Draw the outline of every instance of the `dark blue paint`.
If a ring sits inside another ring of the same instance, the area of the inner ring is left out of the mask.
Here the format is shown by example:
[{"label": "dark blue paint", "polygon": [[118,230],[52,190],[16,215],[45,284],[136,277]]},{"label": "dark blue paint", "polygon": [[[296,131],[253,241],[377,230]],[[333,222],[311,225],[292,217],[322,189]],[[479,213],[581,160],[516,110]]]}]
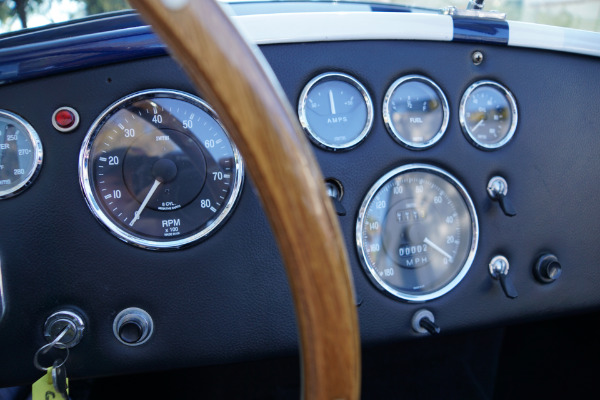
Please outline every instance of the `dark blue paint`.
[{"label": "dark blue paint", "polygon": [[167,54],[166,47],[147,26],[142,26],[114,31],[49,41],[22,46],[0,49],[0,84],[4,84],[43,76],[113,63]]},{"label": "dark blue paint", "polygon": [[453,17],[454,25],[454,41],[482,43],[490,43],[507,45],[509,37],[509,27],[507,22],[502,20],[483,19],[477,18]]}]

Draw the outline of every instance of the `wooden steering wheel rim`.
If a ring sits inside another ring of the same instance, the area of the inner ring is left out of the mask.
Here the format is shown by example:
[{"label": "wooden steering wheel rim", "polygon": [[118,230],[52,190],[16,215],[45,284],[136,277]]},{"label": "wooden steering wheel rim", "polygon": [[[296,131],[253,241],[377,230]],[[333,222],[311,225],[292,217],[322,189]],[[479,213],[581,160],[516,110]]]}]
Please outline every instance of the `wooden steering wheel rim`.
[{"label": "wooden steering wheel rim", "polygon": [[205,98],[215,109],[240,151],[255,184],[283,257],[294,300],[299,331],[302,362],[303,397],[309,399],[358,399],[360,392],[360,344],[356,310],[347,255],[336,215],[324,188],[322,175],[296,117],[269,67],[257,47],[247,42],[215,0],[130,0],[166,44]]}]

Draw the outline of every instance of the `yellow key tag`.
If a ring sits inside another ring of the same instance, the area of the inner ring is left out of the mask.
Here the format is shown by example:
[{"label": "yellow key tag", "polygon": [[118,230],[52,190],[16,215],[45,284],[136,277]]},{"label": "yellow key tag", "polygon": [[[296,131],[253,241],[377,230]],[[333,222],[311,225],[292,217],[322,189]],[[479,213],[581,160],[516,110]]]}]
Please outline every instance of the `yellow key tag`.
[{"label": "yellow key tag", "polygon": [[55,389],[53,382],[53,377],[52,375],[53,367],[50,367],[47,371],[45,375],[35,382],[32,387],[32,400],[68,400]]}]

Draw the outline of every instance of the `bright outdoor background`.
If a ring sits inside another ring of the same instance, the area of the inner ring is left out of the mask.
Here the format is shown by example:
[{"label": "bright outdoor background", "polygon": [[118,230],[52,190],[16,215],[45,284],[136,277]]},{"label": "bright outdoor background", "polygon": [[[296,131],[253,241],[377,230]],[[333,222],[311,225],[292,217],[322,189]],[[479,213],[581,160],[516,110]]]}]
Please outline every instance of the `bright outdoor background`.
[{"label": "bright outdoor background", "polygon": [[[120,10],[129,8],[126,0],[0,0],[0,33],[20,29],[25,22],[29,28],[55,22],[60,22],[102,12]],[[587,30],[600,31],[600,0],[487,0],[485,4],[485,10],[497,10],[507,13],[508,19],[549,24]],[[377,0],[398,3],[420,7],[441,8],[452,5],[458,8],[466,8],[468,0],[457,1],[453,0]]]}]

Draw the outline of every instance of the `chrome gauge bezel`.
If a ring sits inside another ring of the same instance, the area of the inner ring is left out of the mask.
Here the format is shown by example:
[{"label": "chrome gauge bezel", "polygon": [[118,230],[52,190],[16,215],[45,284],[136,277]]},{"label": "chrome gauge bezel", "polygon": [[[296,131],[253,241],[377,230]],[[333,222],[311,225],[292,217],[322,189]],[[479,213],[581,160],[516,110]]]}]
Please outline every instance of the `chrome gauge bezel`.
[{"label": "chrome gauge bezel", "polygon": [[[239,198],[244,178],[244,164],[239,152],[216,113],[204,100],[185,92],[169,89],[150,89],[133,93],[122,98],[107,107],[96,119],[88,131],[82,145],[79,157],[79,172],[80,184],[87,204],[94,216],[115,236],[125,242],[147,250],[173,250],[185,247],[208,236],[219,227],[230,215]],[[210,115],[222,128],[229,139],[233,150],[235,166],[237,173],[232,184],[232,191],[227,203],[223,205],[221,213],[206,227],[193,235],[181,239],[164,241],[150,240],[135,235],[125,230],[114,222],[105,213],[96,199],[91,183],[89,167],[89,160],[91,148],[99,127],[105,123],[108,118],[121,109],[122,106],[135,100],[142,100],[150,97],[165,97],[179,99],[190,102]]]},{"label": "chrome gauge bezel", "polygon": [[[359,210],[355,230],[357,250],[361,264],[367,276],[376,287],[385,294],[406,302],[423,302],[435,299],[451,291],[461,282],[468,272],[472,265],[477,252],[479,233],[478,219],[474,204],[465,187],[453,175],[442,169],[433,165],[416,163],[401,166],[389,171],[376,181],[366,194]],[[465,261],[457,275],[447,284],[434,292],[423,294],[413,294],[400,291],[386,283],[379,275],[369,261],[363,241],[363,231],[367,210],[377,192],[392,179],[402,174],[416,171],[423,171],[437,175],[448,182],[458,191],[465,203],[471,218],[472,237],[469,251]]]},{"label": "chrome gauge bezel", "polygon": [[[479,149],[489,151],[499,149],[508,143],[514,137],[518,123],[518,110],[516,100],[513,94],[505,87],[497,82],[490,80],[482,80],[474,83],[467,88],[462,97],[459,108],[459,121],[463,132],[465,136],[472,145]],[[510,106],[512,120],[507,134],[502,140],[494,144],[489,144],[483,143],[477,139],[476,135],[472,132],[468,126],[465,115],[466,111],[465,106],[467,101],[473,92],[478,88],[484,86],[490,86],[498,90],[503,94]]]},{"label": "chrome gauge bezel", "polygon": [[43,147],[39,136],[32,125],[16,114],[5,110],[0,110],[0,116],[15,121],[15,123],[25,128],[25,132],[31,142],[34,153],[33,161],[32,165],[28,166],[28,172],[26,178],[18,185],[10,189],[11,190],[0,191],[0,200],[9,198],[18,195],[31,186],[31,185],[40,173],[43,161]]},{"label": "chrome gauge bezel", "polygon": [[[303,89],[299,98],[298,109],[299,121],[311,141],[318,146],[324,149],[332,151],[343,151],[352,149],[362,142],[366,137],[372,128],[374,117],[374,108],[372,100],[364,85],[355,78],[347,74],[339,72],[327,72],[319,75],[310,80]],[[309,92],[316,84],[331,80],[339,80],[350,84],[359,91],[367,108],[367,119],[363,128],[359,135],[354,139],[341,144],[330,143],[322,139],[318,132],[315,132],[309,123],[306,114],[306,104]]]},{"label": "chrome gauge bezel", "polygon": [[[412,150],[423,150],[431,147],[437,143],[444,135],[448,127],[450,115],[450,110],[447,98],[441,88],[433,80],[421,75],[407,75],[396,80],[388,89],[384,98],[383,107],[383,117],[385,125],[392,138],[402,145]],[[443,113],[442,123],[439,130],[430,140],[420,143],[409,140],[403,137],[393,125],[389,109],[391,98],[394,93],[399,86],[410,81],[415,81],[422,82],[429,86],[436,92],[441,102]]]}]

